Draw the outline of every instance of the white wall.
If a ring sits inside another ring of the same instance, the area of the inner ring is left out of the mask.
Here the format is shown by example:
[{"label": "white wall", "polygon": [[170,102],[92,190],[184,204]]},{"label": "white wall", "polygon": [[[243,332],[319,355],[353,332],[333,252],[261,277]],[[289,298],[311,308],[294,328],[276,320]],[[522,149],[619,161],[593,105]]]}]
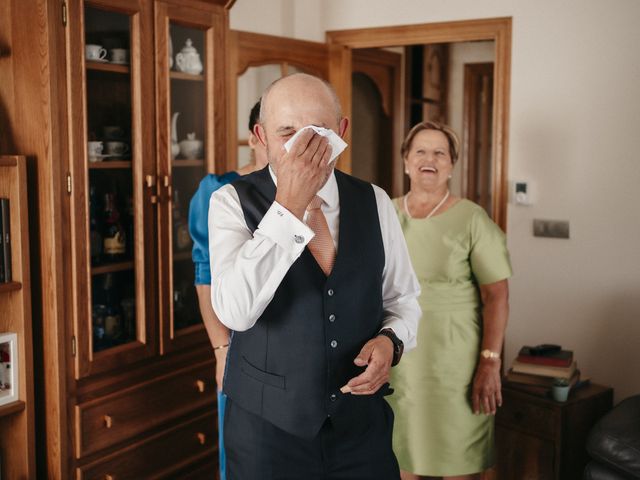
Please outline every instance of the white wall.
[{"label": "white wall", "polygon": [[[640,212],[635,194],[640,183],[640,64],[636,48],[640,43],[640,3],[636,0],[483,0],[404,0],[400,3],[383,0],[316,0],[280,1],[288,10],[277,15],[271,9],[278,1],[238,0],[231,17],[232,28],[323,41],[321,31],[506,16],[513,17],[513,44],[510,118],[509,177],[533,181],[538,194],[532,207],[509,206],[507,231],[515,274],[511,284],[511,317],[506,340],[506,362],[511,362],[521,345],[553,341],[574,350],[583,375],[615,387],[617,400],[640,391],[640,224]],[[571,221],[571,240],[533,238],[532,218],[565,219]],[[272,25],[267,14],[275,16]]]}]

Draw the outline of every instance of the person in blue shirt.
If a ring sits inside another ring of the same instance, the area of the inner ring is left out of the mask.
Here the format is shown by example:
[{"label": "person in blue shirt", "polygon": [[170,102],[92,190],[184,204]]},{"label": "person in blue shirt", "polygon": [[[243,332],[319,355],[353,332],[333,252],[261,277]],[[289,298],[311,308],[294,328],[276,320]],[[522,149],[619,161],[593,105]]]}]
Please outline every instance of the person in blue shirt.
[{"label": "person in blue shirt", "polygon": [[220,471],[220,480],[226,480],[225,468],[226,464],[226,459],[223,441],[223,422],[226,396],[222,392],[222,386],[230,335],[229,329],[222,324],[215,315],[211,303],[211,279],[209,249],[208,214],[211,195],[217,189],[241,176],[263,168],[268,164],[266,150],[252,131],[259,119],[260,107],[259,100],[251,110],[249,121],[249,136],[248,143],[252,150],[252,160],[250,164],[236,171],[231,171],[221,175],[209,174],[202,179],[196,192],[191,200],[189,208],[189,231],[193,242],[192,255],[195,271],[195,286],[198,298],[199,307],[208,336],[213,347],[216,361],[216,381],[218,392],[219,457]]}]

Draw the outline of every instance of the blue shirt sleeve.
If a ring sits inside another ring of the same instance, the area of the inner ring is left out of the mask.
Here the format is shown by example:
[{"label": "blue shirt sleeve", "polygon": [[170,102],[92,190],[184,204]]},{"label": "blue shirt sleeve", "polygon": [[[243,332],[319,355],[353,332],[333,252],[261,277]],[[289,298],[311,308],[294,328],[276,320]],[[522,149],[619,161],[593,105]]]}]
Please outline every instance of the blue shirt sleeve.
[{"label": "blue shirt sleeve", "polygon": [[198,189],[190,201],[188,220],[190,235],[193,241],[192,255],[195,271],[195,285],[202,284],[207,285],[211,283],[209,249],[208,216],[210,198],[214,191],[238,178],[237,172],[229,172],[221,176],[209,174],[203,178],[199,185]]}]

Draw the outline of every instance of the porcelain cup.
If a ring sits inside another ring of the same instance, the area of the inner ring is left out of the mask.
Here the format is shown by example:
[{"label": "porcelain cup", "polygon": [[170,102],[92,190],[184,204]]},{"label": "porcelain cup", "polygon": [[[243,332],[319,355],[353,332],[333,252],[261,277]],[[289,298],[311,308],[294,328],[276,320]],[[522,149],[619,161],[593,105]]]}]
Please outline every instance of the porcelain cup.
[{"label": "porcelain cup", "polygon": [[94,162],[103,160],[102,159],[103,145],[103,141],[89,141],[87,145],[87,149],[89,161]]},{"label": "porcelain cup", "polygon": [[110,50],[110,58],[112,63],[121,64],[125,64],[129,63],[129,52],[127,49],[119,48],[115,48]]},{"label": "porcelain cup", "polygon": [[106,144],[106,151],[108,155],[117,156],[123,156],[129,152],[129,146],[125,142],[119,141],[107,141]]},{"label": "porcelain cup", "polygon": [[94,44],[86,44],[85,49],[86,59],[96,61],[104,60],[107,55],[107,50],[100,45]]}]

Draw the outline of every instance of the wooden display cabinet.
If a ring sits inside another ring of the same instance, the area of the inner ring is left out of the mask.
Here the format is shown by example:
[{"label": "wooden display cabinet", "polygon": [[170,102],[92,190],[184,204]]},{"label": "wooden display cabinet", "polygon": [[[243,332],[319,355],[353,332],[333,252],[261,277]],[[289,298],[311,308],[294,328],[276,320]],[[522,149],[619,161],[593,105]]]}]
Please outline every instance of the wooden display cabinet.
[{"label": "wooden display cabinet", "polygon": [[35,446],[34,425],[34,413],[35,409],[33,385],[32,337],[28,224],[26,162],[25,156],[0,156],[0,198],[9,198],[10,211],[11,262],[12,268],[11,282],[0,283],[0,333],[17,333],[17,348],[11,361],[12,367],[19,366],[17,374],[17,400],[0,406],[0,478],[35,478],[35,458],[32,454]]},{"label": "wooden display cabinet", "polygon": [[[0,146],[9,144],[30,153],[32,220],[37,229],[33,246],[38,274],[33,306],[39,334],[36,361],[37,410],[29,392],[16,407],[0,408],[0,426],[3,467],[9,478],[206,478],[215,478],[217,463],[215,360],[199,313],[194,284],[187,221],[189,201],[205,173],[227,169],[224,154],[227,107],[225,62],[228,0],[64,0],[57,2],[8,0],[0,5],[0,49],[16,60],[0,59],[0,78],[13,95],[0,95],[0,115],[11,126],[0,131]],[[28,276],[9,291],[0,286],[0,304],[11,301],[14,318],[28,318]],[[172,118],[179,111],[176,132],[178,144],[192,132],[203,144],[195,152],[187,146],[172,157]],[[203,70],[178,66],[177,57],[188,43],[197,50]],[[87,58],[86,45],[98,45],[107,51],[93,58]],[[23,333],[20,322],[5,327],[31,339],[29,321]],[[127,57],[114,62],[113,49],[127,50]],[[12,439],[12,455],[4,453],[8,430]],[[39,436],[34,442],[34,409]],[[34,371],[24,359],[22,371]],[[27,378],[20,388],[34,388]],[[4,307],[0,330],[4,329]]]}]

